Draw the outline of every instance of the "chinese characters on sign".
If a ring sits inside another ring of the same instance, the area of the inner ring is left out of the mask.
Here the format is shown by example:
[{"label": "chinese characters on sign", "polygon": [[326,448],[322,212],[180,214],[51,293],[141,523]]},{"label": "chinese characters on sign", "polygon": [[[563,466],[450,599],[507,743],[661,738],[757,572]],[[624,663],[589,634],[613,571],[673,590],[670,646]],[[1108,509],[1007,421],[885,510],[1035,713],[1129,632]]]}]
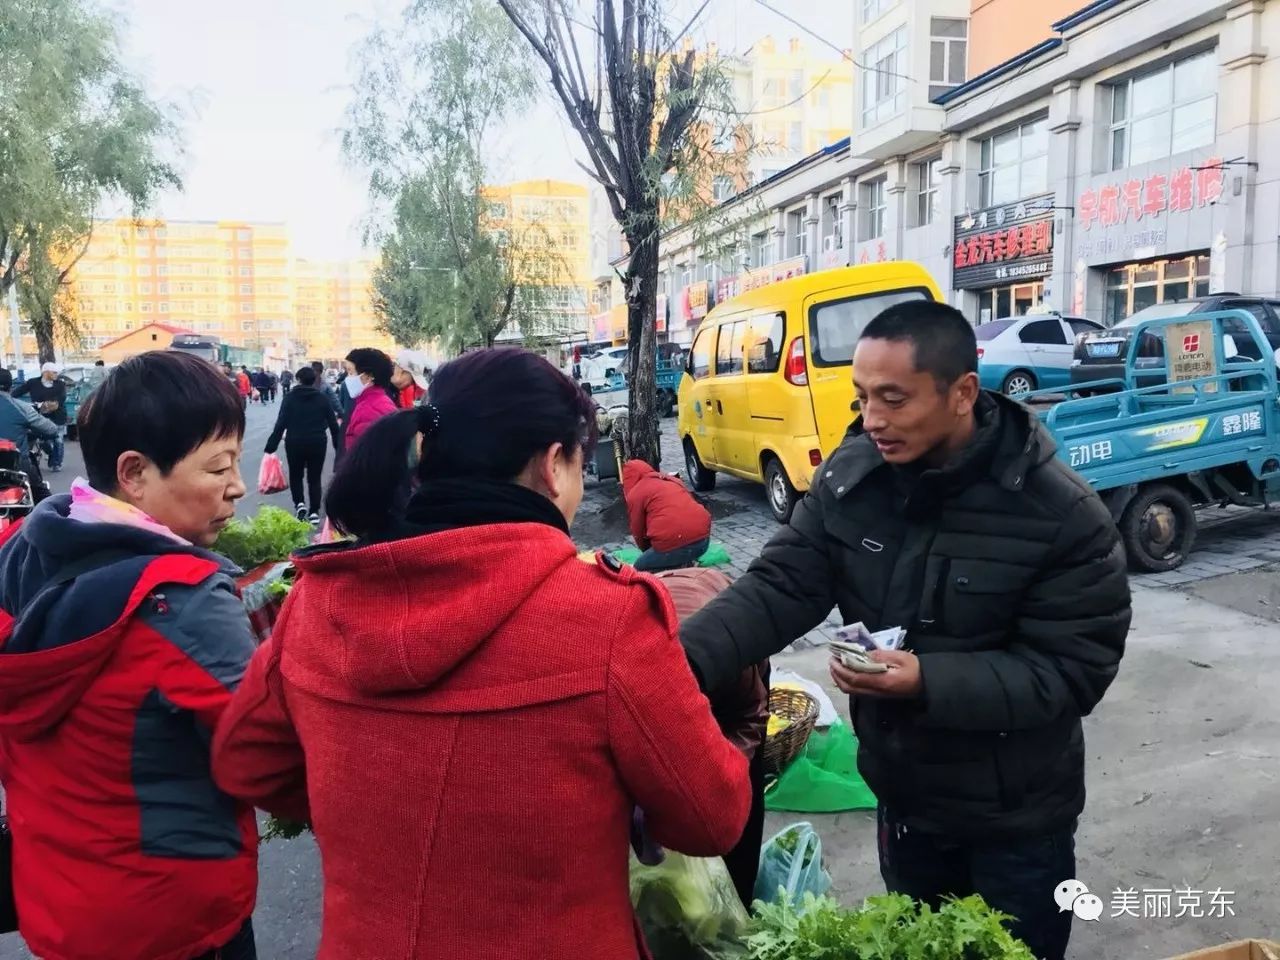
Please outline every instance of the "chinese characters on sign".
[{"label": "chinese characters on sign", "polygon": [[1223,919],[1236,916],[1234,908],[1235,892],[1220,889],[1202,890],[1189,888],[1164,888],[1143,890],[1116,888],[1111,903],[1111,918],[1128,917],[1138,919],[1180,919],[1184,917]]},{"label": "chinese characters on sign", "polygon": [[956,289],[987,287],[1001,281],[1043,277],[1051,274],[1054,242],[1053,195],[1046,195],[1006,206],[988,209],[956,218],[953,248],[953,284]]},{"label": "chinese characters on sign", "polygon": [[[1216,376],[1217,371],[1214,341],[1213,320],[1172,324],[1165,328],[1165,348],[1169,357],[1170,381],[1175,383]],[[1209,382],[1201,388],[1206,392],[1217,392],[1217,382]],[[1176,393],[1195,393],[1195,387],[1174,388]]]},{"label": "chinese characters on sign", "polygon": [[771,266],[763,267],[718,281],[716,288],[715,304],[719,304],[741,293],[767,286],[771,283],[799,276],[806,274],[808,261],[804,255],[783,261]]},{"label": "chinese characters on sign", "polygon": [[1261,410],[1252,410],[1239,415],[1227,415],[1222,418],[1222,433],[1224,437],[1257,432],[1261,432],[1263,428],[1262,414]]},{"label": "chinese characters on sign", "polygon": [[1111,460],[1113,456],[1113,446],[1112,441],[1107,440],[1071,447],[1069,449],[1070,465],[1074,468],[1084,467],[1096,462],[1103,462]]},{"label": "chinese characters on sign", "polygon": [[1080,225],[1088,232],[1096,224],[1107,228],[1128,222],[1137,222],[1146,217],[1156,217],[1166,212],[1188,212],[1197,207],[1204,207],[1222,198],[1225,180],[1225,169],[1221,158],[1211,158],[1199,170],[1184,166],[1168,175],[1156,174],[1141,180],[1134,178],[1118,184],[1107,184],[1096,190],[1092,188],[1085,190],[1078,199],[1076,213]]}]

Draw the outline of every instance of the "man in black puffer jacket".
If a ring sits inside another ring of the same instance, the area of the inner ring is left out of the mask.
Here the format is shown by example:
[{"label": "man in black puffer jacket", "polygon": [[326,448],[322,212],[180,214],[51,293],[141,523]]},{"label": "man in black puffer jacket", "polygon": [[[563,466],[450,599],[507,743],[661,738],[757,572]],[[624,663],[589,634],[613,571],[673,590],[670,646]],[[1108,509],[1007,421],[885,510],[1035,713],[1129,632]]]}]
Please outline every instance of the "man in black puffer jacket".
[{"label": "man in black puffer jacket", "polygon": [[[297,517],[319,524],[322,494],[322,477],[326,455],[326,431],[332,438],[335,455],[340,451],[340,428],[334,411],[327,396],[316,387],[316,373],[309,365],[297,370],[294,379],[295,386],[285,395],[275,426],[267,441],[265,452],[274,455],[283,436],[288,464],[290,488]],[[310,505],[310,513],[303,500],[304,476]]]},{"label": "man in black puffer jacket", "polygon": [[872,631],[899,626],[908,631],[904,650],[874,653],[888,673],[861,673],[832,661],[832,679],[847,693],[859,743],[858,769],[879,799],[879,851],[887,888],[938,904],[941,896],[977,893],[1017,920],[1012,927],[1039,959],[1064,957],[1073,914],[1057,910],[1053,888],[1074,876],[1074,830],[1085,799],[1082,718],[1094,709],[1117,673],[1130,621],[1130,597],[1122,547],[1111,516],[1091,488],[1055,456],[1055,441],[1026,407],[979,389],[975,335],[961,313],[942,304],[922,300],[893,306],[867,325],[852,362],[861,419],[816,474],[811,490],[741,579],[682,625],[681,636],[692,664],[708,691],[732,682],[744,667],[775,654],[838,606],[846,624],[861,621]]}]

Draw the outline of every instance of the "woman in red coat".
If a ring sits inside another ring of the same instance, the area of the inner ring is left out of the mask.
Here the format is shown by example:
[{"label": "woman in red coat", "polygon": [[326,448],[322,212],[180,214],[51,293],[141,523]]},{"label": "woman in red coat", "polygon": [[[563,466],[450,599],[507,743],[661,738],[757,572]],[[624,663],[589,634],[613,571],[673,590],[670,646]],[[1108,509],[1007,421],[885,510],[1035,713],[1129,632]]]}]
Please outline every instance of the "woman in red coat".
[{"label": "woman in red coat", "polygon": [[623,466],[622,483],[631,532],[637,545],[643,552],[634,564],[637,570],[652,572],[693,566],[710,546],[711,518],[709,512],[692,495],[678,477],[660,472],[642,460],[630,460]]},{"label": "woman in red coat", "polygon": [[[319,548],[296,559],[300,574],[269,642],[259,649],[214,741],[214,776],[225,791],[276,813],[310,818],[324,863],[325,901],[319,960],[447,957],[456,960],[632,960],[646,953],[636,931],[628,890],[628,838],[634,807],[642,808],[649,836],[668,848],[706,857],[729,851],[742,835],[750,800],[746,760],[720,733],[679,646],[672,602],[655,582],[628,569],[581,561],[567,531],[583,495],[582,466],[596,439],[592,406],[579,388],[544,359],[521,350],[474,352],[439,369],[427,405],[384,418],[372,426],[339,471],[325,505],[335,525],[359,538],[353,545]],[[411,449],[417,446],[419,487],[402,512],[393,508]]]}]

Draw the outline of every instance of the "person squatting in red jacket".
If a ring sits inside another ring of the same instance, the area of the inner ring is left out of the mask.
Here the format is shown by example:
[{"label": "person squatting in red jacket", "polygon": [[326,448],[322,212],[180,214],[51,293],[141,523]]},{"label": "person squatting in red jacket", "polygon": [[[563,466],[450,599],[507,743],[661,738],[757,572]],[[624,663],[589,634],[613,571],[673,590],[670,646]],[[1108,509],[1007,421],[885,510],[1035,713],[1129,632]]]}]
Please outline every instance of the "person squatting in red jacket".
[{"label": "person squatting in red jacket", "polygon": [[636,459],[623,464],[622,484],[632,536],[642,553],[634,565],[636,569],[649,572],[693,566],[710,546],[711,518],[709,512],[694,498],[679,478],[660,472],[644,461]]},{"label": "person squatting in red jacket", "polygon": [[80,410],[78,428],[88,479],[76,479],[70,495],[51,497],[5,534],[0,562],[0,769],[13,841],[12,879],[21,936],[42,960],[255,960],[251,918],[257,890],[257,832],[252,808],[215,788],[210,768],[209,739],[254,651],[253,634],[232,578],[239,571],[209,549],[246,491],[238,467],[246,420],[236,385],[212,364],[183,352],[157,351],[130,358],[112,371]]},{"label": "person squatting in red jacket", "polygon": [[[213,741],[214,776],[225,791],[274,813],[310,820],[324,862],[324,910],[318,960],[449,958],[453,960],[633,960],[647,956],[629,898],[628,848],[634,808],[642,808],[648,834],[664,847],[699,856],[724,855],[741,837],[751,801],[746,759],[721,733],[680,647],[672,601],[658,583],[628,567],[580,561],[568,531],[583,495],[583,463],[596,443],[594,408],[582,390],[545,359],[523,351],[481,349],[442,366],[431,382],[428,404],[374,422],[341,465],[325,504],[333,524],[358,538],[354,543],[313,548],[295,558],[299,574],[270,638],[258,651]],[[417,488],[402,511],[395,506],[415,446]]]}]

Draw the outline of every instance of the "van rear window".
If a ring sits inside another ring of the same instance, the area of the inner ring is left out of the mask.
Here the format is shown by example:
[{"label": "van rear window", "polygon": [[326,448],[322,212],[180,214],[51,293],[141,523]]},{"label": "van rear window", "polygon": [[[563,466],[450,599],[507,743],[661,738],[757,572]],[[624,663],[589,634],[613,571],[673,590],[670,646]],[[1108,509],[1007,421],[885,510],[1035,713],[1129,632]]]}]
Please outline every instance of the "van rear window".
[{"label": "van rear window", "polygon": [[924,288],[891,291],[827,302],[810,307],[810,322],[811,348],[815,364],[819,366],[833,366],[850,364],[855,346],[864,329],[879,313],[897,304],[910,301],[932,299]]}]

